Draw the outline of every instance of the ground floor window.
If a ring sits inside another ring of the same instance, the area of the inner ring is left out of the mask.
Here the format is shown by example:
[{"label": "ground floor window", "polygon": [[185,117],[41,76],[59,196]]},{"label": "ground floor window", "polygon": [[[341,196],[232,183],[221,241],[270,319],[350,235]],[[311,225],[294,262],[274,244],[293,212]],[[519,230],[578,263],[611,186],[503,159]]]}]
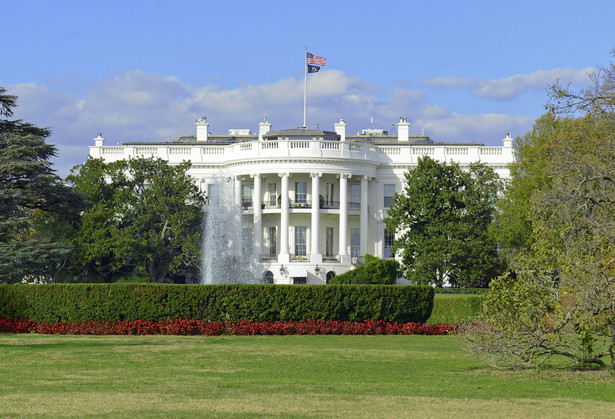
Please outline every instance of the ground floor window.
[{"label": "ground floor window", "polygon": [[253,237],[253,231],[252,227],[244,227],[242,230],[242,254],[246,257],[250,255],[252,251]]},{"label": "ground floor window", "polygon": [[350,228],[351,240],[351,257],[357,257],[361,256],[360,253],[360,229],[358,228],[352,228],[351,230]]},{"label": "ground floor window", "polygon": [[392,248],[394,241],[395,236],[393,232],[389,232],[387,228],[385,228],[384,233],[384,250],[383,257],[386,258],[392,258],[393,256],[392,252]]},{"label": "ground floor window", "polygon": [[263,275],[263,280],[265,284],[273,284],[274,282],[274,276],[272,272],[270,271],[266,271]]},{"label": "ground floor window", "polygon": [[295,256],[306,256],[306,236],[307,226],[296,226],[295,229]]},{"label": "ground floor window", "polygon": [[307,277],[293,277],[293,284],[306,284],[307,282]]},{"label": "ground floor window", "polygon": [[276,256],[277,254],[277,227],[273,226],[269,228],[269,255],[272,256]]},{"label": "ground floor window", "polygon": [[325,241],[325,256],[328,257],[332,257],[334,256],[333,252],[334,234],[334,228],[332,227],[328,227],[326,228]]}]

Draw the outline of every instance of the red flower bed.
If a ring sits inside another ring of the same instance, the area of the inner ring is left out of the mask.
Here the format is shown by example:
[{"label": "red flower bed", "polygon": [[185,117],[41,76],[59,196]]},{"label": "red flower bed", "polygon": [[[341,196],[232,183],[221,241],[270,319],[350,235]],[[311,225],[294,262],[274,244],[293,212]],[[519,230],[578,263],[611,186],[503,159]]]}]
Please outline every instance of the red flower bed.
[{"label": "red flower bed", "polygon": [[0,319],[0,333],[29,333],[52,334],[96,335],[205,335],[216,336],[225,334],[230,335],[411,335],[415,334],[426,335],[442,335],[453,334],[457,332],[457,326],[449,324],[402,323],[368,320],[361,322],[313,320],[290,322],[214,321],[179,319],[170,319],[159,321],[89,321],[81,323],[62,322],[52,323],[38,323],[25,319]]}]

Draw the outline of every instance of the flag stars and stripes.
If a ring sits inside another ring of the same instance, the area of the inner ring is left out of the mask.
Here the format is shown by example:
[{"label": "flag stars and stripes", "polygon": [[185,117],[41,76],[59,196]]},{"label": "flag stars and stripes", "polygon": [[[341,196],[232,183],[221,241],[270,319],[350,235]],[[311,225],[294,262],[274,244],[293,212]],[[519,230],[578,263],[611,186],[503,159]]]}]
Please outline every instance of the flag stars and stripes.
[{"label": "flag stars and stripes", "polygon": [[318,56],[316,56],[308,52],[307,53],[307,64],[315,65],[320,66],[325,66],[326,64],[326,58]]}]

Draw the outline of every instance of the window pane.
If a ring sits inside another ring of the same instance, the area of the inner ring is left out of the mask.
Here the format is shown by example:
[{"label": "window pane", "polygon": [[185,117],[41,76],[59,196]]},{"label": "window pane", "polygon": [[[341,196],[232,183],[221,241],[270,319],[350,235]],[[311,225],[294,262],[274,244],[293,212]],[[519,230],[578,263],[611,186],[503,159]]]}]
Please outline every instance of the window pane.
[{"label": "window pane", "polygon": [[332,227],[327,227],[326,230],[326,235],[325,252],[325,256],[330,257],[334,256],[333,255],[333,246],[334,232],[334,228]]},{"label": "window pane", "polygon": [[270,183],[269,186],[269,206],[274,207],[278,206],[277,205],[277,200],[278,196],[277,191],[277,184],[275,183]]},{"label": "window pane", "polygon": [[326,206],[329,207],[333,205],[334,188],[334,184],[332,183],[327,183],[326,186],[325,203]]},{"label": "window pane", "polygon": [[246,227],[242,229],[242,253],[244,257],[248,257],[251,253],[252,249],[253,237],[253,229],[250,227]]},{"label": "window pane", "polygon": [[359,184],[351,184],[350,187],[350,202],[349,209],[358,209],[360,208],[361,196],[361,185]]},{"label": "window pane", "polygon": [[219,185],[211,183],[207,185],[207,194],[209,204],[218,205],[220,201],[220,189]]},{"label": "window pane", "polygon": [[353,228],[350,230],[351,236],[351,257],[356,257],[360,256],[360,229],[358,228]]},{"label": "window pane", "polygon": [[253,186],[254,185],[243,185],[242,188],[242,204],[243,208],[247,208],[252,206]]},{"label": "window pane", "polygon": [[384,187],[384,207],[386,208],[390,207],[393,202],[393,196],[395,193],[395,184],[385,184]]},{"label": "window pane", "polygon": [[306,256],[306,231],[307,227],[303,226],[296,226],[295,229],[295,256]]},{"label": "window pane", "polygon": [[269,255],[274,257],[277,253],[277,227],[273,226],[269,228]]},{"label": "window pane", "polygon": [[307,182],[297,182],[295,185],[295,202],[298,203],[307,203]]},{"label": "window pane", "polygon": [[385,228],[384,235],[384,255],[383,253],[384,258],[391,258],[393,257],[392,252],[392,248],[394,240],[394,233],[390,232]]}]

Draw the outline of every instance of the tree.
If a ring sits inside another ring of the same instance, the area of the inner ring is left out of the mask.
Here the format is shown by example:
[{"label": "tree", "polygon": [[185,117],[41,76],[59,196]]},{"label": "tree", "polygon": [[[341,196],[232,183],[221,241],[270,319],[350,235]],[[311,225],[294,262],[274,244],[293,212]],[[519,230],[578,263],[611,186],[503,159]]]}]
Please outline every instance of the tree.
[{"label": "tree", "polygon": [[[612,64],[603,74],[603,78],[593,76],[594,86],[576,93],[555,85],[551,89],[551,110],[576,113],[576,117],[556,117],[550,114],[540,119],[553,120],[553,129],[549,130],[541,141],[528,145],[527,153],[537,155],[546,148],[550,151],[538,169],[547,174],[539,187],[532,188],[529,183],[511,182],[519,187],[523,185],[525,190],[517,195],[520,205],[528,205],[525,215],[531,236],[525,243],[531,244],[518,249],[514,256],[516,278],[504,277],[492,282],[490,293],[485,297],[482,312],[475,323],[467,326],[462,336],[468,351],[496,366],[517,367],[534,367],[550,362],[576,366],[615,367],[615,122],[613,105],[614,93],[614,68]],[[514,176],[527,176],[523,170]]]},{"label": "tree", "polygon": [[495,232],[498,242],[511,261],[519,251],[530,250],[534,243],[532,220],[534,214],[531,204],[532,198],[535,194],[550,188],[553,182],[553,160],[558,159],[564,144],[571,151],[581,154],[585,152],[589,144],[599,144],[604,136],[603,129],[599,127],[600,119],[589,116],[579,118],[559,117],[551,113],[546,113],[536,120],[531,131],[515,140],[516,160],[509,165],[511,176],[497,205],[498,209],[495,214],[497,225]]},{"label": "tree", "polygon": [[364,264],[357,267],[343,274],[336,276],[329,281],[329,284],[370,284],[391,285],[395,284],[397,279],[400,275],[400,265],[395,259],[382,259],[365,253],[364,258]]},{"label": "tree", "polygon": [[419,159],[418,166],[405,174],[406,186],[403,192],[396,194],[393,199],[393,204],[385,221],[388,230],[396,234],[392,251],[401,258],[403,272],[407,279],[414,283],[442,286],[446,282],[460,286],[483,286],[503,271],[504,264],[490,231],[497,195],[501,188],[501,181],[492,169],[480,163],[470,165],[469,170],[464,172],[457,163],[445,164],[426,157]]},{"label": "tree", "polygon": [[615,48],[610,51],[613,60],[608,67],[600,66],[593,72],[588,75],[591,85],[577,92],[570,89],[570,85],[564,86],[557,82],[550,86],[549,93],[549,102],[546,109],[551,113],[558,114],[587,115],[600,119],[604,119],[612,121],[615,119]]},{"label": "tree", "polygon": [[[66,263],[70,250],[70,236],[78,222],[78,214],[82,207],[82,203],[78,195],[68,188],[54,172],[48,160],[57,154],[54,146],[46,143],[45,139],[51,134],[50,130],[17,120],[0,119],[0,282],[13,283],[25,280],[38,280],[49,281],[55,278],[60,270]],[[0,116],[11,117],[17,100],[16,96],[6,94],[6,89],[0,87]]]},{"label": "tree", "polygon": [[[517,280],[506,277],[493,281],[490,292],[485,298],[482,313],[477,323],[468,326],[463,336],[469,350],[496,366],[536,366],[558,357],[568,364],[606,366],[603,356],[610,357],[611,368],[615,368],[615,213],[615,139],[610,131],[600,143],[587,143],[583,152],[564,142],[551,162],[552,180],[550,188],[535,193],[530,204],[533,239],[532,249],[521,252],[516,256]],[[585,117],[586,122],[594,117]]]},{"label": "tree", "polygon": [[75,190],[82,194],[89,206],[82,218],[82,223],[75,243],[74,264],[86,272],[102,276],[107,282],[119,275],[146,271],[152,282],[162,282],[171,274],[187,269],[197,272],[200,261],[200,242],[203,214],[204,196],[187,173],[191,163],[186,162],[173,166],[160,159],[137,158],[105,164],[101,159],[90,158],[85,164],[75,167],[67,180],[73,183]]}]

